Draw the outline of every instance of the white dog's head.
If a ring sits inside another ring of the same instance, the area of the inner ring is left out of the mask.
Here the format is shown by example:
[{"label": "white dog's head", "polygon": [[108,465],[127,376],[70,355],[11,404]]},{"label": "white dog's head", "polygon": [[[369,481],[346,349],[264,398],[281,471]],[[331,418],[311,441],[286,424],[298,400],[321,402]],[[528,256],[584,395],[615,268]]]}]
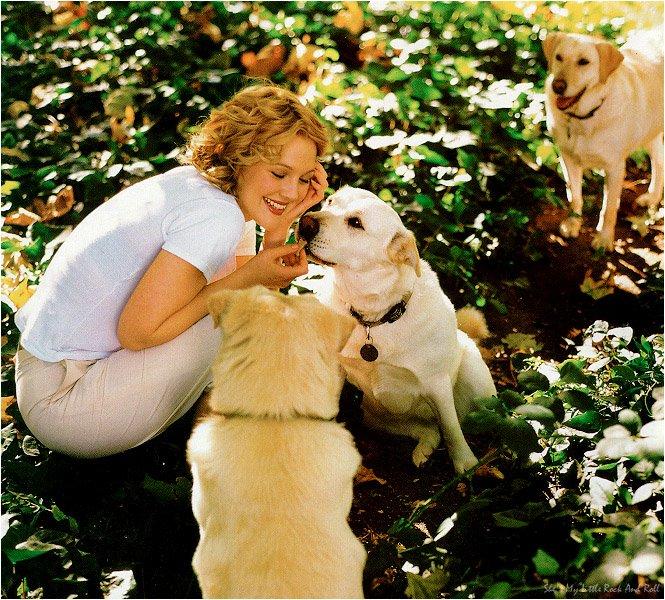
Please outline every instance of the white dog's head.
[{"label": "white dog's head", "polygon": [[359,188],[345,187],[326,199],[321,210],[305,214],[300,221],[298,232],[299,237],[307,241],[306,249],[309,257],[315,262],[359,273],[374,270],[378,267],[400,268],[404,266],[414,269],[416,274],[420,277],[420,260],[414,236],[402,223],[400,218],[393,208],[369,191]]},{"label": "white dog's head", "polygon": [[213,410],[227,414],[238,413],[254,417],[290,418],[296,415],[331,419],[338,413],[339,397],[344,379],[338,357],[357,323],[352,317],[337,313],[320,303],[313,295],[287,296],[260,286],[243,290],[225,290],[210,297],[208,305],[214,324],[222,329],[223,335],[218,355],[212,366],[214,385],[209,404]]},{"label": "white dog's head", "polygon": [[605,83],[609,75],[617,68],[624,58],[620,51],[611,43],[585,35],[553,32],[548,34],[543,43],[543,50],[547,60],[549,73],[547,84],[555,95],[557,108],[562,111],[566,111],[575,105],[587,90],[591,90],[594,86]]}]

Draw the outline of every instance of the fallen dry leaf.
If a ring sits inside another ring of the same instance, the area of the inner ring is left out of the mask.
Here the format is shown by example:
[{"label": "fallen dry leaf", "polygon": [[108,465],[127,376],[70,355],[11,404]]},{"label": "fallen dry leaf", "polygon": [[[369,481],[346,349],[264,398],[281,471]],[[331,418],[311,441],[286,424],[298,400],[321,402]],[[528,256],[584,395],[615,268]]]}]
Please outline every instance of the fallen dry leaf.
[{"label": "fallen dry leaf", "polygon": [[2,396],[1,421],[2,425],[4,426],[10,423],[14,419],[6,412],[9,407],[14,404],[16,400],[15,396]]},{"label": "fallen dry leaf", "polygon": [[382,485],[383,485],[387,482],[384,479],[377,477],[373,470],[361,465],[359,469],[354,478],[354,483],[359,484],[375,481]]},{"label": "fallen dry leaf", "polygon": [[580,290],[584,293],[590,296],[595,300],[599,299],[610,294],[614,293],[613,279],[614,279],[613,273],[604,273],[600,280],[595,280],[592,276],[592,270],[590,269],[586,271],[584,280],[580,286]]},{"label": "fallen dry leaf", "polygon": [[253,77],[269,77],[281,69],[286,55],[286,49],[279,41],[268,45],[263,48],[257,53],[251,51],[245,52],[241,55],[241,63],[245,69],[248,76]]},{"label": "fallen dry leaf", "polygon": [[210,21],[216,16],[216,11],[212,4],[208,4],[200,11],[195,11],[186,5],[181,8],[180,12],[184,20],[197,25],[199,29],[194,36],[204,35],[208,37],[215,43],[220,43],[224,37],[219,27]]},{"label": "fallen dry leaf", "polygon": [[35,286],[29,286],[27,278],[20,281],[20,282],[8,296],[11,301],[15,306],[18,311],[31,297],[35,290]]},{"label": "fallen dry leaf", "polygon": [[296,81],[301,81],[307,79],[314,73],[315,69],[316,61],[324,56],[324,50],[314,45],[300,43],[291,52],[286,63],[282,69],[285,75],[289,78]]},{"label": "fallen dry leaf", "polygon": [[364,17],[362,9],[359,2],[355,1],[343,1],[343,9],[339,11],[333,20],[333,24],[339,28],[345,29],[354,35],[358,35],[364,28]]},{"label": "fallen dry leaf", "polygon": [[73,187],[68,185],[55,195],[50,196],[46,203],[38,199],[34,200],[33,207],[38,214],[42,221],[47,222],[63,216],[71,210],[75,202]]},{"label": "fallen dry leaf", "polygon": [[504,474],[497,468],[490,465],[486,464],[481,466],[475,471],[475,475],[479,477],[488,477],[501,480],[505,479]]},{"label": "fallen dry leaf", "polygon": [[23,208],[19,208],[18,210],[10,214],[5,217],[5,224],[21,227],[27,227],[40,220],[40,216]]}]

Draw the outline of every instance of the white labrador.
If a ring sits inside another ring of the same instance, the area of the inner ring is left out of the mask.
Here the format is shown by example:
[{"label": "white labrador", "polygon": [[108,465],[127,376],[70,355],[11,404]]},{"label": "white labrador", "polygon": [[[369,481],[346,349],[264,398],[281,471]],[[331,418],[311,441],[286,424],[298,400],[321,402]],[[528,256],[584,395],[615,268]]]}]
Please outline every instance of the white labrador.
[{"label": "white labrador", "polygon": [[560,151],[571,214],[561,223],[560,230],[563,237],[578,237],[582,219],[582,179],[584,169],[597,168],[605,171],[603,204],[592,245],[596,248],[612,249],[617,215],[625,172],[625,162],[630,153],[641,148],[648,150],[651,162],[651,181],[647,192],[637,200],[640,205],[657,206],[663,196],[663,49],[662,32],[652,32],[636,36],[619,49],[610,43],[590,36],[556,32],[548,34],[542,45],[550,73],[546,83],[546,103],[549,128]]},{"label": "white labrador", "polygon": [[454,307],[441,290],[436,275],[425,261],[419,258],[413,234],[405,228],[396,212],[387,204],[366,190],[346,187],[328,198],[321,211],[304,214],[299,223],[299,236],[308,241],[307,252],[314,261],[331,266],[333,275],[328,297],[322,294],[321,300],[339,312],[354,315],[359,321],[343,351],[341,360],[349,381],[364,391],[363,408],[365,422],[370,426],[414,438],[419,442],[413,452],[413,462],[422,465],[439,445],[442,433],[456,471],[461,473],[478,463],[462,432],[460,422],[474,399],[497,394],[491,375],[472,339],[458,328]]}]

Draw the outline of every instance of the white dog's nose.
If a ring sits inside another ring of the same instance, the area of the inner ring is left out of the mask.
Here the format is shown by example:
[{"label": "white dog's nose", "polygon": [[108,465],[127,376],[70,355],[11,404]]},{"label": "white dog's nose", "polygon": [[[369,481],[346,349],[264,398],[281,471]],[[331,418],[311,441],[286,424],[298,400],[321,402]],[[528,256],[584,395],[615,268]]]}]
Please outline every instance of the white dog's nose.
[{"label": "white dog's nose", "polygon": [[309,242],[316,236],[319,231],[319,224],[318,220],[309,214],[304,214],[300,219],[298,227],[298,232],[299,236]]}]

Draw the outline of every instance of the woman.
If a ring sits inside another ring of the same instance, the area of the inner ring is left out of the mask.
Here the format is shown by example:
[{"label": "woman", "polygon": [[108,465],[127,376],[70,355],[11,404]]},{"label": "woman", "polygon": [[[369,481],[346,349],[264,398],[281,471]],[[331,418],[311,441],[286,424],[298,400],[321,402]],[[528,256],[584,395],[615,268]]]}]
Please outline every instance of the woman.
[{"label": "woman", "polygon": [[[318,160],[327,149],[327,133],[312,111],[302,105],[294,94],[275,86],[266,85],[243,89],[209,117],[188,145],[187,164],[126,188],[87,216],[60,247],[32,298],[15,316],[22,344],[16,359],[16,385],[19,410],[32,434],[49,448],[77,457],[100,457],[130,449],[154,437],[187,412],[211,380],[209,368],[220,341],[207,310],[207,299],[218,290],[246,288],[258,284],[279,289],[307,271],[307,262],[299,244],[283,244],[293,221],[322,198],[327,185],[326,175]],[[255,221],[265,229],[263,249],[255,255]]]}]

